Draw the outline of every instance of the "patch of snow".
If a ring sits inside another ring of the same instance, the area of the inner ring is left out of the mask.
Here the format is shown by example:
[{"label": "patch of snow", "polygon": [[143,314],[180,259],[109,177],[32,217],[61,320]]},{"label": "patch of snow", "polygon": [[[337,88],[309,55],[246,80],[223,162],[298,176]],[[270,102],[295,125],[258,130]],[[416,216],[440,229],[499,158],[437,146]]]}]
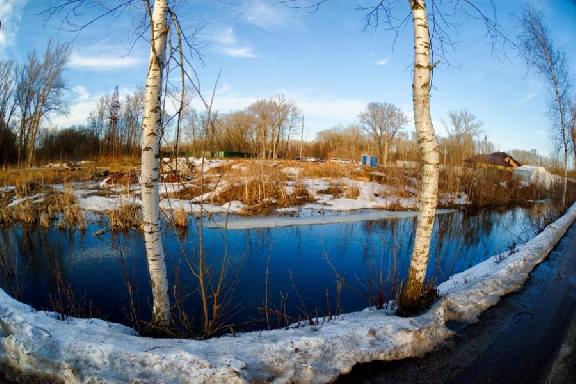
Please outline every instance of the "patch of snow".
[{"label": "patch of snow", "polygon": [[302,172],[302,168],[296,167],[284,167],[282,170],[286,175],[294,177],[298,177],[301,172]]},{"label": "patch of snow", "polygon": [[176,193],[180,191],[186,187],[187,186],[183,183],[159,183],[159,190],[161,194],[167,194]]},{"label": "patch of snow", "polygon": [[16,187],[14,186],[3,186],[5,187],[0,187],[0,193],[4,193],[11,192],[16,190]]},{"label": "patch of snow", "polygon": [[[208,159],[204,159],[203,169],[205,173],[206,172],[213,168],[221,166],[226,164],[230,161],[226,160]],[[199,171],[202,169],[202,163],[203,159],[201,158],[197,158],[191,157],[187,159],[187,162],[193,166],[193,167]]]},{"label": "patch of snow", "polygon": [[85,211],[103,212],[109,210],[114,210],[119,208],[122,206],[132,204],[141,205],[141,199],[135,195],[124,195],[106,196],[94,195],[94,190],[74,190],[74,195],[78,202],[78,206]]},{"label": "patch of snow", "polygon": [[439,199],[440,203],[445,205],[450,204],[460,206],[468,205],[472,203],[471,202],[467,194],[463,192],[455,193],[444,193],[439,196]]},{"label": "patch of snow", "polygon": [[180,210],[197,216],[202,212],[205,214],[225,213],[238,214],[245,208],[244,204],[238,201],[229,202],[222,205],[218,205],[206,203],[202,205],[196,202],[190,200],[174,199],[161,199],[160,205],[161,209],[168,210]]},{"label": "patch of snow", "polygon": [[64,162],[65,163],[49,163],[44,167],[49,168],[61,168],[70,169],[70,165],[69,164]]},{"label": "patch of snow", "polygon": [[25,373],[49,377],[68,382],[97,382],[120,383],[124,382],[203,383],[227,382],[232,383],[266,382],[287,383],[318,383],[331,382],[340,374],[349,372],[356,363],[377,360],[395,360],[423,355],[437,346],[453,334],[444,324],[449,320],[476,321],[481,312],[498,302],[501,297],[521,288],[533,268],[545,258],[576,218],[576,206],[572,206],[563,216],[515,252],[495,256],[453,277],[438,287],[440,299],[429,311],[417,317],[405,318],[390,315],[383,311],[369,310],[342,315],[331,321],[322,321],[316,326],[292,327],[287,330],[252,332],[206,340],[154,339],[134,336],[128,328],[91,319],[60,321],[46,312],[38,312],[26,305],[18,302],[0,290],[0,361]]},{"label": "patch of snow", "polygon": [[[273,216],[249,218],[234,218],[228,219],[227,224],[225,219],[218,219],[204,225],[209,228],[224,228],[225,224],[227,229],[239,229],[268,228],[306,225],[316,225],[340,223],[347,223],[372,220],[408,218],[417,216],[417,212],[413,211],[394,211],[376,210],[354,213],[323,215],[307,216],[287,215],[297,213],[299,209],[289,208],[277,209],[277,212],[288,214],[285,216]],[[436,214],[444,214],[454,212],[455,210],[438,209]]]},{"label": "patch of snow", "polygon": [[6,207],[9,208],[14,207],[23,203],[26,201],[30,201],[33,203],[41,202],[44,198],[45,197],[45,193],[38,193],[31,196],[25,196],[27,197],[13,199]]}]

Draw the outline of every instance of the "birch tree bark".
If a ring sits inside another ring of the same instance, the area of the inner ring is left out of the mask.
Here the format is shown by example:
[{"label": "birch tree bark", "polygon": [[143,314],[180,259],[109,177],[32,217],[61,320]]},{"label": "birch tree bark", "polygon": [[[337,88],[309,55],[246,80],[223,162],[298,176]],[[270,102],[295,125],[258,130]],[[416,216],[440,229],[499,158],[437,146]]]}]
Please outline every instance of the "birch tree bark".
[{"label": "birch tree bark", "polygon": [[168,28],[167,23],[167,0],[155,0],[153,10],[151,16],[151,46],[148,70],[145,89],[144,112],[141,147],[141,174],[143,225],[145,244],[153,298],[153,323],[160,326],[167,326],[170,322],[170,306],[166,265],[161,236],[161,229],[159,199],[159,170],[161,119],[161,89],[163,76],[165,49]]},{"label": "birch tree bark", "polygon": [[430,112],[430,91],[432,67],[430,59],[430,38],[425,0],[409,0],[410,4],[414,31],[414,62],[413,85],[413,99],[414,119],[420,157],[420,178],[419,207],[414,244],[406,285],[400,294],[399,307],[399,312],[411,312],[421,296],[429,259],[429,249],[437,203],[439,171],[439,155]]}]

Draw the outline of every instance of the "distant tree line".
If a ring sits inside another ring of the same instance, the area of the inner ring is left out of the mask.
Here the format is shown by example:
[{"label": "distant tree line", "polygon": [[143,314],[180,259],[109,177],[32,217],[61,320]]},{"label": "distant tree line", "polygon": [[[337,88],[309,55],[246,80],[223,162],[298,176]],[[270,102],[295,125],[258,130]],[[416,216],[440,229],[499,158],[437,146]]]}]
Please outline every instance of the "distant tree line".
[{"label": "distant tree line", "polygon": [[17,64],[12,61],[0,60],[0,140],[2,151],[1,158],[2,164],[16,163],[20,165],[31,166],[34,162],[41,123],[49,114],[66,113],[67,107],[63,99],[65,85],[62,77],[62,73],[70,55],[70,45],[49,42],[47,48],[42,54],[32,51],[23,64]]},{"label": "distant tree line", "polygon": [[[392,103],[371,102],[358,114],[358,123],[319,131],[314,141],[306,142],[302,141],[303,116],[296,104],[280,94],[269,98],[257,100],[244,109],[227,113],[212,112],[211,118],[193,109],[191,96],[184,99],[177,141],[175,118],[169,114],[170,103],[163,102],[163,151],[198,156],[203,154],[224,151],[256,158],[268,159],[304,157],[358,159],[364,152],[378,156],[382,165],[397,161],[418,161],[418,147],[414,133],[405,130],[410,120],[403,111]],[[32,51],[24,64],[19,65],[7,60],[0,60],[0,159],[1,165],[16,164],[30,167],[35,161],[74,160],[105,155],[119,156],[139,154],[144,105],[144,92],[141,88],[128,95],[119,95],[117,90],[111,95],[102,96],[87,117],[86,124],[65,129],[41,129],[41,123],[49,123],[49,115],[67,113],[67,106],[63,98],[65,88],[62,72],[68,60],[70,49],[68,45],[50,42],[42,55]],[[465,160],[477,154],[494,152],[495,147],[483,132],[483,123],[467,110],[450,111],[446,120],[442,120],[447,136],[437,137],[441,165],[464,166]],[[531,151],[513,151],[512,155],[523,163],[559,168],[558,159],[545,157]]]}]

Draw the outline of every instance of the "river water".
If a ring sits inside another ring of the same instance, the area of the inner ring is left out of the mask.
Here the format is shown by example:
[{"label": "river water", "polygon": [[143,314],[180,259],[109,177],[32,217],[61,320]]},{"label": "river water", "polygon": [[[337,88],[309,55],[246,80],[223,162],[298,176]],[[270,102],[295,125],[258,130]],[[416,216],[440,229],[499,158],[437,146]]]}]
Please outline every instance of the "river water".
[{"label": "river water", "polygon": [[[202,230],[203,254],[208,266],[207,286],[209,291],[217,289],[220,272],[225,277],[219,299],[223,303],[222,320],[228,330],[258,329],[281,326],[299,319],[353,311],[393,299],[396,285],[407,273],[415,223],[415,218],[391,218],[387,219],[319,225],[302,225],[289,227],[227,230],[208,228]],[[146,321],[150,318],[151,294],[142,233],[136,230],[120,233],[94,234],[106,225],[105,219],[95,215],[90,221],[86,231],[66,231],[19,225],[0,227],[0,285],[18,299],[38,309],[63,311],[82,316],[93,316],[130,325],[134,316]],[[470,210],[448,213],[437,216],[431,250],[428,278],[440,283],[450,276],[494,255],[509,250],[533,237],[542,227],[542,222],[550,216],[550,208],[544,204],[536,204],[528,208]],[[171,294],[177,316],[184,314],[197,323],[201,323],[200,302],[196,274],[200,251],[199,221],[191,217],[188,230],[184,232],[168,228],[164,233]]]}]

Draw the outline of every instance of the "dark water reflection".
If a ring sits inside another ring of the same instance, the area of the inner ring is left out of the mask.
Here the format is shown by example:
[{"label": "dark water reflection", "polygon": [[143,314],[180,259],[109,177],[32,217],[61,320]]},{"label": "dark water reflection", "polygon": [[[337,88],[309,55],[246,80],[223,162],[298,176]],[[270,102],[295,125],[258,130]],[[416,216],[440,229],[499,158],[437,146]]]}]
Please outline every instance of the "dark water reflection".
[{"label": "dark water reflection", "polygon": [[[263,314],[267,286],[269,309],[284,312],[293,319],[306,318],[305,313],[322,315],[330,312],[359,310],[372,304],[380,285],[386,301],[393,297],[393,283],[407,275],[415,219],[388,219],[343,224],[313,225],[268,229],[230,230],[204,229],[204,248],[206,257],[216,275],[223,257],[227,256],[228,322],[238,329],[264,327]],[[54,309],[58,300],[73,292],[74,302],[86,312],[113,321],[129,323],[130,294],[126,284],[130,281],[136,314],[146,321],[150,316],[150,292],[142,234],[137,231],[119,234],[110,232],[100,236],[93,234],[105,224],[95,221],[88,225],[87,232],[48,230],[18,225],[0,228],[1,285],[16,297],[38,309]],[[451,275],[533,237],[551,210],[545,205],[535,205],[530,208],[517,208],[506,210],[461,211],[439,216],[435,226],[428,277],[441,283]],[[199,303],[196,280],[191,272],[198,257],[198,229],[193,219],[189,229],[185,234],[167,230],[164,236],[172,290],[185,310],[194,318],[199,319]]]}]

